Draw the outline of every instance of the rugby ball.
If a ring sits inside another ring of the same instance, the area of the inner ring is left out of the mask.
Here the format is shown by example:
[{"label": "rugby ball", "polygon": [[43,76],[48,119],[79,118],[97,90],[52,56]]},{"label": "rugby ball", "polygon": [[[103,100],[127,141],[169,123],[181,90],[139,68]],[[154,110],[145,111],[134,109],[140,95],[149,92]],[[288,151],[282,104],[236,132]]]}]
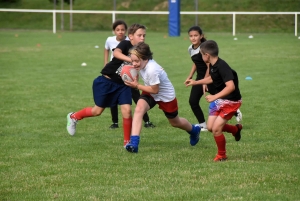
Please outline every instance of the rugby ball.
[{"label": "rugby ball", "polygon": [[133,66],[129,65],[124,65],[122,68],[120,75],[123,81],[130,81],[130,82],[134,81],[135,78],[138,78],[138,72]]}]

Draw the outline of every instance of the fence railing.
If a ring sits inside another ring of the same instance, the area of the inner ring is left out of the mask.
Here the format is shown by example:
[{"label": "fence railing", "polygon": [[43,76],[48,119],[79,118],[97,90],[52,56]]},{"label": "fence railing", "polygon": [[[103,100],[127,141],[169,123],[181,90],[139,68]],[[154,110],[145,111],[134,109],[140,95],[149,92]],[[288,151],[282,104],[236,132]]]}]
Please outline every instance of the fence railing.
[{"label": "fence railing", "polygon": [[[53,13],[53,33],[56,33],[56,15],[57,13],[82,14],[112,14],[112,22],[114,22],[116,18],[116,14],[141,15],[167,15],[170,13],[167,11],[106,11],[84,10],[51,10],[31,9],[0,9],[0,12],[22,12],[43,13]],[[298,14],[300,14],[300,12],[199,12],[181,11],[180,14],[183,15],[232,15],[232,33],[234,37],[236,33],[236,15],[294,15],[295,32],[295,36],[297,36],[297,23]]]}]

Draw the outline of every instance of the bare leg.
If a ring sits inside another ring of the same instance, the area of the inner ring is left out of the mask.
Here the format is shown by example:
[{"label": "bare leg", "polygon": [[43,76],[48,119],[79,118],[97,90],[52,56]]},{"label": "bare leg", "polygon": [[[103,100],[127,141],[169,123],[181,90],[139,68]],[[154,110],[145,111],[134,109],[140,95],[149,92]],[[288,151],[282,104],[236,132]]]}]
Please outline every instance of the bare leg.
[{"label": "bare leg", "polygon": [[125,147],[127,151],[134,153],[137,153],[138,151],[138,146],[140,139],[140,135],[142,127],[143,119],[142,121],[143,116],[150,108],[148,104],[145,100],[141,99],[138,100],[140,101],[138,101],[134,112],[132,126],[132,130],[131,134],[130,141]]},{"label": "bare leg", "polygon": [[132,126],[132,136],[139,136],[142,128],[143,118],[144,115],[150,108],[148,104],[145,100],[141,99],[138,100],[140,101],[138,101],[134,112]]},{"label": "bare leg", "polygon": [[178,116],[172,119],[168,119],[170,123],[173,127],[179,128],[188,132],[192,130],[192,125],[184,118]]}]

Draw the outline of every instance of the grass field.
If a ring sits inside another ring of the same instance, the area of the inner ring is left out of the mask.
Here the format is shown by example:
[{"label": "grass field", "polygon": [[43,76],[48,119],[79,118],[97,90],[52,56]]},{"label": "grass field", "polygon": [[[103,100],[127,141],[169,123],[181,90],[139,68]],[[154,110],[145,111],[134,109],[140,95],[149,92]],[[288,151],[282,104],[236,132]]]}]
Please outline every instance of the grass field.
[{"label": "grass field", "polygon": [[[300,95],[299,91],[300,65],[300,40],[292,34],[259,34],[248,40],[248,35],[239,35],[235,42],[230,34],[220,33],[206,33],[207,38],[216,40],[220,47],[220,57],[224,59],[238,72],[243,100],[242,110],[244,127],[241,142],[236,142],[232,136],[226,133],[228,161],[223,163],[212,162],[217,150],[211,132],[201,132],[201,140],[195,147],[191,147],[186,133],[169,125],[164,115],[157,107],[149,112],[151,120],[157,127],[153,129],[143,129],[138,154],[131,154],[125,151],[122,145],[122,129],[113,130],[107,129],[111,123],[110,111],[106,110],[101,117],[84,119],[78,123],[76,136],[70,137],[66,130],[66,114],[93,105],[92,92],[91,88],[93,79],[98,75],[103,66],[103,48],[105,39],[111,32],[69,32],[54,34],[44,31],[0,31],[0,196],[1,200],[132,200],[300,200],[299,186],[300,144],[299,135]],[[146,40],[150,45],[154,54],[154,59],[164,67],[175,87],[179,105],[179,114],[192,122],[197,123],[188,104],[189,89],[183,85],[192,65],[187,50],[190,43],[185,33],[180,37],[173,38],[167,37],[162,33],[148,33]],[[208,103],[201,99],[201,104],[207,114]],[[246,76],[251,76],[254,80],[245,80]],[[85,68],[80,65],[84,62],[88,63]]]}]

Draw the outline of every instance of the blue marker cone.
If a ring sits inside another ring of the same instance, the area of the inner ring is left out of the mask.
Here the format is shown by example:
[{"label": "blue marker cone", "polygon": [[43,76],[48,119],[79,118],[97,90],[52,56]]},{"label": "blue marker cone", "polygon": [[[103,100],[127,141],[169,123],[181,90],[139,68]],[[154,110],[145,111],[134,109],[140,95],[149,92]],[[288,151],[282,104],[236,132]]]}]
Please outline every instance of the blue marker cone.
[{"label": "blue marker cone", "polygon": [[248,76],[244,79],[248,80],[252,80],[252,77]]}]

